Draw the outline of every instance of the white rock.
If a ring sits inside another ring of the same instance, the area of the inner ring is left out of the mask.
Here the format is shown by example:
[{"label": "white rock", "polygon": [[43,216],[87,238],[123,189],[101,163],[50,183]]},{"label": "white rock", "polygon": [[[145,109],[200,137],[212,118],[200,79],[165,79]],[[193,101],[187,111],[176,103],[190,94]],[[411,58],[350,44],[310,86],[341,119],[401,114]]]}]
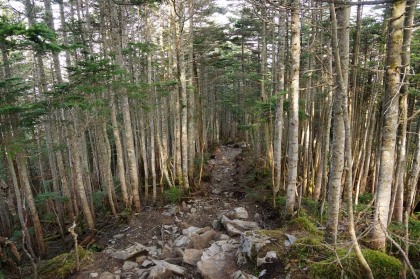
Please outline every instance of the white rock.
[{"label": "white rock", "polygon": [[182,247],[182,248],[186,247],[191,243],[191,239],[188,237],[184,235],[180,236],[174,241],[174,242],[172,246],[175,247]]},{"label": "white rock", "polygon": [[141,267],[146,268],[153,265],[153,262],[149,260],[146,259],[141,265]]},{"label": "white rock", "polygon": [[196,213],[197,211],[197,209],[195,208],[191,208],[191,213]]},{"label": "white rock", "polygon": [[202,229],[197,227],[192,226],[182,230],[182,234],[186,236],[191,236],[192,234],[196,234]]},{"label": "white rock", "polygon": [[113,257],[114,258],[122,260],[126,260],[142,252],[148,252],[148,251],[147,247],[143,246],[142,244],[136,243],[135,244],[125,249],[116,251],[113,249],[107,252],[110,253],[111,253]]},{"label": "white rock", "polygon": [[99,276],[100,275],[96,272],[92,273],[90,273],[89,278],[98,278]]},{"label": "white rock", "polygon": [[186,269],[182,267],[172,264],[169,263],[165,261],[161,260],[152,260],[153,263],[157,266],[162,266],[168,270],[169,270],[178,275],[185,275],[186,273]]},{"label": "white rock", "polygon": [[125,235],[126,234],[117,234],[113,236],[113,238],[118,240],[119,239],[123,238]]},{"label": "white rock", "polygon": [[138,264],[135,262],[129,261],[125,261],[123,266],[123,270],[127,271],[130,270],[134,269],[134,268],[138,267]]}]

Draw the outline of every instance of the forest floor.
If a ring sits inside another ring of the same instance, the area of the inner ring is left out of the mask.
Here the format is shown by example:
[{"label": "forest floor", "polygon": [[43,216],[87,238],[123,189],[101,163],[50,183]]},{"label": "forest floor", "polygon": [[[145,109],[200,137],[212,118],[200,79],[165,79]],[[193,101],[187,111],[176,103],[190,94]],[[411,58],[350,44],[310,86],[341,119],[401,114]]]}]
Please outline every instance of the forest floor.
[{"label": "forest floor", "polygon": [[[217,226],[214,222],[222,215],[239,207],[245,208],[249,215],[249,219],[258,222],[260,228],[273,229],[279,226],[279,216],[271,208],[257,202],[253,199],[248,199],[247,188],[254,167],[247,152],[243,152],[243,148],[237,144],[217,147],[204,169],[205,176],[201,185],[201,189],[182,201],[179,205],[167,205],[161,208],[151,207],[146,207],[141,213],[134,215],[128,219],[126,224],[121,224],[109,226],[102,230],[98,236],[95,245],[102,247],[107,247],[116,250],[125,248],[136,242],[146,246],[155,248],[161,254],[165,253],[164,249],[165,243],[169,242],[177,228],[183,229],[191,227],[205,228],[204,227],[216,228]],[[95,276],[107,271],[116,274],[120,274],[121,278],[142,278],[135,275],[125,274],[121,272],[123,261],[113,258],[111,253],[107,253],[106,250],[93,254],[93,259],[90,264],[83,266],[82,270],[70,278],[95,278]],[[188,278],[202,278],[196,267],[183,264],[188,270]],[[217,234],[224,234],[223,228],[219,228]],[[169,233],[167,229],[174,230]]]}]

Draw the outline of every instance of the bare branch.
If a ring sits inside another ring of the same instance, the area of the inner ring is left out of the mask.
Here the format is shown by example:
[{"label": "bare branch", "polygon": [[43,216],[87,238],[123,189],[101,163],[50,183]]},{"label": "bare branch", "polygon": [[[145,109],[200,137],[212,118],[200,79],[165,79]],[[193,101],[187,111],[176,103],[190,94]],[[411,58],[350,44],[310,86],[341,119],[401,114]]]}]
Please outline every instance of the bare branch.
[{"label": "bare branch", "polygon": [[394,3],[394,0],[376,0],[360,2],[351,2],[340,0],[315,0],[315,1],[328,3],[344,5],[355,6],[374,5],[378,5],[385,4]]}]

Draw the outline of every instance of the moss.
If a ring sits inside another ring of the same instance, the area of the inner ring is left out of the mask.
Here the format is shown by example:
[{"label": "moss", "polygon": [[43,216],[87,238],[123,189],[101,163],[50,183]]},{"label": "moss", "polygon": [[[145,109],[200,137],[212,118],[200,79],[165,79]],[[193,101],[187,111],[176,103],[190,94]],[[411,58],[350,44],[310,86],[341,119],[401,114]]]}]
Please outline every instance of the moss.
[{"label": "moss", "polygon": [[291,246],[290,251],[288,254],[289,257],[295,259],[302,260],[306,260],[309,258],[318,257],[326,252],[325,248],[320,237],[316,237],[310,236],[311,237],[306,237],[297,239],[295,243]]},{"label": "moss", "polygon": [[[65,253],[57,256],[41,264],[40,271],[40,278],[64,278],[76,271],[76,261],[74,251],[69,253]],[[91,261],[91,252],[86,250],[79,246],[77,251],[79,256],[80,264],[81,266]]]},{"label": "moss", "polygon": [[[327,259],[310,265],[310,276],[313,278],[340,278],[343,271],[347,278],[363,278],[364,270],[359,266],[356,258],[353,252],[348,256],[343,250],[337,252],[343,269],[342,270],[336,257],[332,256]],[[403,265],[399,260],[382,252],[367,249],[363,249],[362,252],[372,271],[375,278],[399,278]]]},{"label": "moss", "polygon": [[306,217],[302,216],[294,219],[289,222],[289,226],[291,229],[298,230],[303,230],[310,234],[314,234],[317,235],[322,234],[322,232],[318,230],[314,224]]},{"label": "moss", "polygon": [[283,258],[281,257],[285,256],[286,250],[284,249],[284,245],[283,243],[286,238],[284,234],[284,231],[280,230],[259,230],[258,233],[261,233],[260,234],[271,238],[271,243],[266,245],[254,256],[254,253],[253,256],[254,258],[259,257],[264,257],[268,251],[273,251],[277,253],[278,258]]}]

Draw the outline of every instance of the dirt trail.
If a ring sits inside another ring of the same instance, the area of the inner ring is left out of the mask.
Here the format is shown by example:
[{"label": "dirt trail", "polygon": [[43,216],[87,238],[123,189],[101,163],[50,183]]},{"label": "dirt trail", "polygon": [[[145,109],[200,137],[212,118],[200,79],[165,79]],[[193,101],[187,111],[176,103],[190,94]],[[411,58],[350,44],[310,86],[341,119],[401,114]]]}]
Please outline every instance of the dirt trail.
[{"label": "dirt trail", "polygon": [[[202,190],[186,199],[179,205],[168,205],[162,208],[147,207],[140,213],[128,220],[127,224],[116,225],[107,227],[100,233],[97,245],[115,250],[122,249],[136,243],[151,247],[156,250],[156,256],[167,257],[165,247],[173,244],[174,239],[181,234],[181,230],[192,226],[201,228],[212,227],[223,233],[223,229],[217,229],[216,219],[222,215],[237,207],[243,207],[249,212],[249,219],[258,222],[261,227],[265,227],[263,217],[267,212],[252,201],[248,201],[245,196],[245,180],[246,170],[245,161],[242,157],[242,148],[237,145],[233,146],[221,146],[215,150],[205,167],[206,176],[202,184]],[[117,274],[121,274],[119,278],[140,278],[128,273],[121,272],[123,262],[115,259],[105,252],[101,252],[94,255],[94,261],[89,265],[84,267],[79,273],[70,278],[89,278],[95,273],[100,273],[107,271]],[[189,278],[201,278],[195,268],[187,267],[189,271]],[[169,255],[169,257],[176,257],[176,255]]]}]

